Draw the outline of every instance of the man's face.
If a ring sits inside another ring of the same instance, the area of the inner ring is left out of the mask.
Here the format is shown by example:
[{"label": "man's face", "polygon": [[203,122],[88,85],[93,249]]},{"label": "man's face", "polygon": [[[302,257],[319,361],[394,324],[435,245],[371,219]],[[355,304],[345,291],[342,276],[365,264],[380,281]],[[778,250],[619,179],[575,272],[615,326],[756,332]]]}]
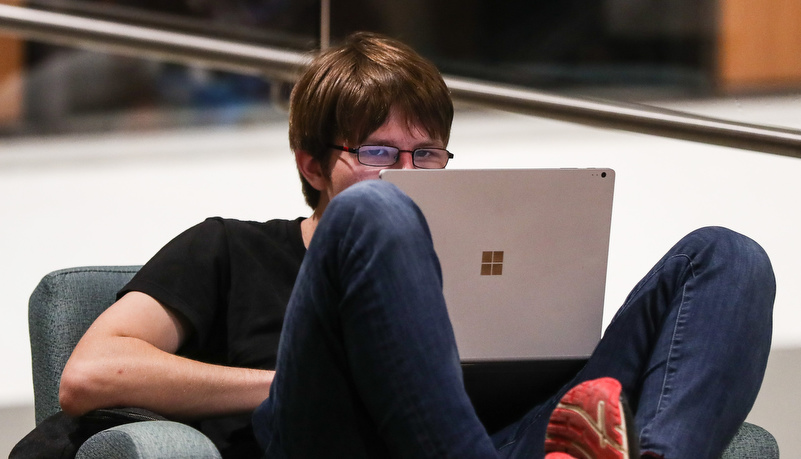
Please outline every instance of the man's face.
[{"label": "man's face", "polygon": [[[381,170],[386,169],[414,169],[411,152],[402,152],[397,163],[392,166],[386,167],[367,166],[359,163],[357,155],[346,152],[337,152],[331,157],[330,168],[330,178],[324,191],[331,198],[350,186],[360,181],[371,179],[377,179]],[[408,126],[403,116],[393,109],[384,124],[366,138],[361,144],[366,145],[380,145],[397,147],[402,150],[412,150],[423,147],[442,148],[446,147],[443,141],[429,137],[425,130],[417,126]],[[350,147],[357,147],[360,145],[346,145]]]}]

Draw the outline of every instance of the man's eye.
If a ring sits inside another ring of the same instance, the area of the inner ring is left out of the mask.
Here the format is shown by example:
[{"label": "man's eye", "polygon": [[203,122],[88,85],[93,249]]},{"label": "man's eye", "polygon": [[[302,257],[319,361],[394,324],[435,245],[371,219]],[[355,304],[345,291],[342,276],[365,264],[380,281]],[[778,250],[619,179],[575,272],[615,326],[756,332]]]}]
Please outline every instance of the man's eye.
[{"label": "man's eye", "polygon": [[390,155],[390,150],[383,148],[371,148],[365,149],[360,149],[360,153],[368,155],[372,157],[384,157]]}]

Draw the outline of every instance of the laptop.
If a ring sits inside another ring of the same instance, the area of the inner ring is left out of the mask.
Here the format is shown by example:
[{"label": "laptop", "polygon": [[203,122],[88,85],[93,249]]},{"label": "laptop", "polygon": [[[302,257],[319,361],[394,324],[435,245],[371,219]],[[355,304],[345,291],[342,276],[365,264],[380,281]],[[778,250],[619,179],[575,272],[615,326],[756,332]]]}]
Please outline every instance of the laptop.
[{"label": "laptop", "polygon": [[462,363],[466,387],[485,424],[504,421],[485,420],[481,412],[495,413],[499,411],[498,393],[505,394],[512,410],[521,410],[521,398],[531,397],[529,404],[537,403],[567,382],[584,364],[601,337],[615,174],[612,169],[444,169],[440,170],[384,170],[379,177],[396,185],[414,200],[426,217],[443,272],[443,291]]}]

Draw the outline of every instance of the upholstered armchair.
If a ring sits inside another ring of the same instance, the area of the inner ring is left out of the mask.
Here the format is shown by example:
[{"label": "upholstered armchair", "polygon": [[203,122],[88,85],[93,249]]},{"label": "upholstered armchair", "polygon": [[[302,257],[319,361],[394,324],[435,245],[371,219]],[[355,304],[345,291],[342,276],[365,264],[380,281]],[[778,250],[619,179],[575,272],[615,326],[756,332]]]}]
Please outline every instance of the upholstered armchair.
[{"label": "upholstered armchair", "polygon": [[[61,373],[72,350],[85,331],[97,316],[114,302],[116,292],[137,272],[137,266],[72,268],[56,271],[45,276],[32,294],[29,305],[29,324],[32,356],[35,405],[35,416],[37,424],[59,411],[58,392]],[[78,451],[77,458],[175,458],[182,457],[205,458],[219,458],[220,454],[209,439],[200,432],[184,424],[168,421],[142,421],[110,428],[91,437]],[[770,459],[779,457],[778,446],[773,436],[760,427],[745,423],[724,454],[723,459]]]}]

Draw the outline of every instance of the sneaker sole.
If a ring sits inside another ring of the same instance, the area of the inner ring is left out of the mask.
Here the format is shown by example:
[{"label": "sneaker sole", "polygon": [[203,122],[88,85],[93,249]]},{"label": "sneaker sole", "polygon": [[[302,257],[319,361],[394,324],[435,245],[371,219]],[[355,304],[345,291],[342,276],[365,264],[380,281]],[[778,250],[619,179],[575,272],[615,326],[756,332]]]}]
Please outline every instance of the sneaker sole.
[{"label": "sneaker sole", "polygon": [[[603,378],[581,383],[570,390],[562,399],[552,414],[546,433],[545,452],[565,452],[576,458],[587,459],[631,459],[638,456],[638,446],[636,440],[631,439],[629,428],[633,428],[632,418],[619,382],[612,378]],[[549,459],[558,455],[545,456]]]}]

